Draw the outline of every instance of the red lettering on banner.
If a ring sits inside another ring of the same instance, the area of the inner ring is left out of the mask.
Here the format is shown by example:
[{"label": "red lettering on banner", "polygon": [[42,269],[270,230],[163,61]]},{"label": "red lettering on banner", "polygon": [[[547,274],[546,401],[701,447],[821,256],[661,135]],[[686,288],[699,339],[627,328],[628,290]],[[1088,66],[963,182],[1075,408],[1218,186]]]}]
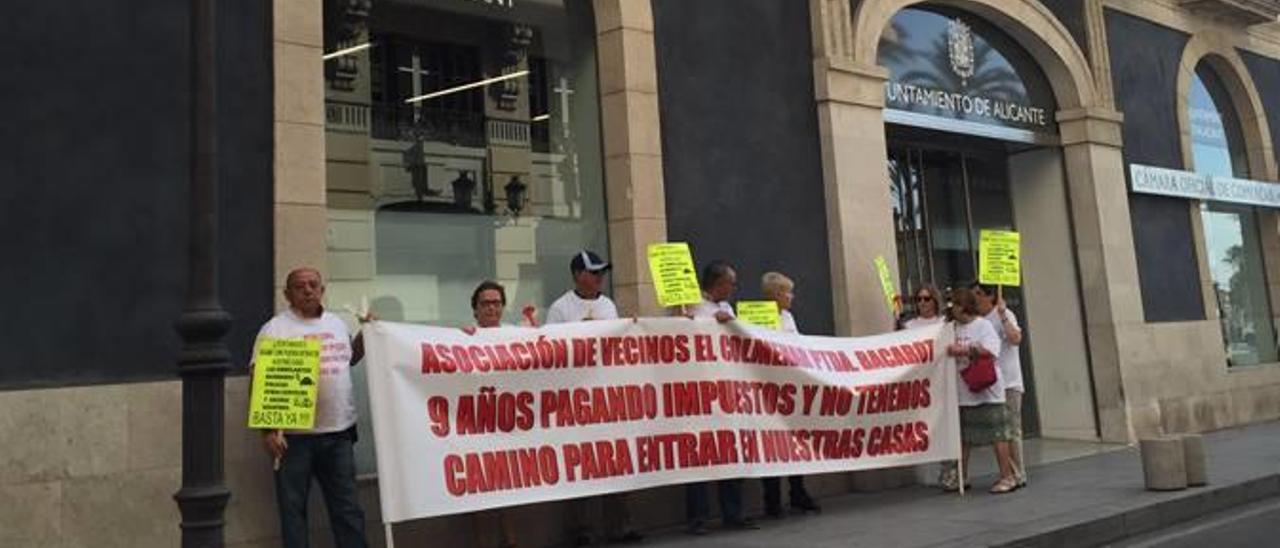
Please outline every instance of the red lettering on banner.
[{"label": "red lettering on banner", "polygon": [[450,454],[443,458],[445,487],[448,492],[456,497],[472,494],[509,490],[557,484],[559,480],[558,459],[552,446],[542,446],[535,448],[466,453],[462,455]]},{"label": "red lettering on banner", "polygon": [[709,335],[700,335],[693,335],[695,361],[703,362],[714,361],[717,359],[713,351],[713,338]]},{"label": "red lettering on banner", "polygon": [[539,424],[543,428],[576,426],[633,421],[656,418],[658,411],[657,390],[650,384],[551,390],[543,390],[539,396]]},{"label": "red lettering on banner", "polygon": [[921,342],[915,342],[874,349],[854,351],[854,355],[863,369],[872,370],[878,369],[929,364],[933,362],[933,340],[929,339]]},{"label": "red lettering on banner", "polygon": [[846,460],[851,458],[905,455],[929,451],[929,425],[923,421],[877,426],[867,429],[813,430],[763,430],[759,433],[765,463]]},{"label": "red lettering on banner", "polygon": [[434,396],[427,399],[427,405],[428,417],[431,423],[431,431],[438,437],[446,437],[450,432],[449,412],[448,399],[442,396]]},{"label": "red lettering on banner", "polygon": [[534,426],[533,394],[526,391],[497,393],[493,387],[481,387],[477,395],[466,394],[459,397],[456,424],[456,430],[459,435],[469,435],[501,432],[508,433],[518,429],[526,432]]},{"label": "red lettering on banner", "polygon": [[717,381],[689,381],[663,384],[663,413],[665,417],[697,416],[711,414],[715,408],[726,414],[792,415],[796,409],[795,399],[798,391],[796,385],[759,381],[744,381],[721,380]]},{"label": "red lettering on banner", "polygon": [[928,424],[922,421],[916,422],[873,427],[870,431],[867,449],[867,454],[872,457],[907,454],[926,451],[929,445]]},{"label": "red lettering on banner", "polygon": [[802,462],[821,460],[842,460],[855,459],[862,456],[865,431],[860,429],[778,430],[766,430],[759,433],[763,449],[764,463],[774,463]]},{"label": "red lettering on banner", "polygon": [[854,394],[849,388],[841,386],[823,386],[819,411],[819,416],[843,416],[848,414],[852,408],[853,398]]},{"label": "red lettering on banner", "polygon": [[930,387],[931,379],[926,378],[885,384],[859,386],[856,389],[859,395],[857,414],[861,415],[894,412],[927,408],[931,402]]},{"label": "red lettering on banner", "polygon": [[422,374],[441,374],[508,371],[515,371],[560,369],[569,367],[569,351],[568,342],[564,340],[539,338],[536,342],[517,342],[495,345],[452,345],[424,343],[420,345]]},{"label": "red lettering on banner", "polygon": [[566,444],[562,446],[566,482],[570,482],[614,477],[635,474],[629,443],[624,438],[611,441],[582,442],[575,444]]},{"label": "red lettering on banner", "polygon": [[605,337],[599,338],[603,366],[658,365],[684,363],[689,360],[688,335],[647,335],[645,336],[625,336]]},{"label": "red lettering on banner", "polygon": [[573,367],[576,368],[594,366],[594,351],[591,347],[591,344],[595,339],[575,338],[570,341],[573,357]]},{"label": "red lettering on banner", "polygon": [[740,462],[735,432],[731,430],[708,430],[695,433],[687,432],[636,437],[637,468],[641,473],[732,464]]}]

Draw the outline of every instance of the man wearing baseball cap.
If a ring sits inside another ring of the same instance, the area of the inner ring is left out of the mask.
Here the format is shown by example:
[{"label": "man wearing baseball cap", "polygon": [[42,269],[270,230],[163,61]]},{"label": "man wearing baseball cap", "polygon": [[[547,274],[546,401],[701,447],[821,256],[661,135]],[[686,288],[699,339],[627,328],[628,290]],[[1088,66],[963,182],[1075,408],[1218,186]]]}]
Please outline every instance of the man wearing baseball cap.
[{"label": "man wearing baseball cap", "polygon": [[593,320],[614,319],[618,317],[616,307],[612,300],[601,292],[605,276],[612,266],[592,251],[584,250],[574,255],[570,263],[570,270],[574,283],[574,288],[560,297],[553,303],[548,311],[545,323],[549,324]]},{"label": "man wearing baseball cap", "polygon": [[[573,256],[570,262],[570,270],[575,287],[557,299],[548,310],[545,324],[616,319],[618,315],[616,307],[612,300],[601,292],[605,276],[611,268],[610,264],[591,251],[583,250]],[[616,542],[638,542],[642,537],[631,525],[628,499],[625,493],[615,493],[601,497],[588,497],[575,500],[568,515],[570,532],[574,546],[588,546],[594,544],[592,521],[596,520],[595,513],[602,510],[607,539]]]}]

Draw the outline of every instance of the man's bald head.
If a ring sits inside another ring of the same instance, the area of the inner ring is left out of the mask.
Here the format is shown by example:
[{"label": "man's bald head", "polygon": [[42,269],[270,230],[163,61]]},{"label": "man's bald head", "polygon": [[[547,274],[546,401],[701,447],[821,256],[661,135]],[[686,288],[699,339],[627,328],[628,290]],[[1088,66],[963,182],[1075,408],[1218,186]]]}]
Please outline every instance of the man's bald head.
[{"label": "man's bald head", "polygon": [[304,318],[312,318],[319,317],[323,312],[323,305],[324,287],[320,272],[316,268],[306,267],[300,267],[293,270],[287,275],[284,291],[284,295],[291,308]]},{"label": "man's bald head", "polygon": [[305,267],[299,267],[292,270],[287,274],[285,282],[286,288],[297,277],[300,275],[310,274],[322,281],[322,277],[320,271],[313,267],[303,266]]}]

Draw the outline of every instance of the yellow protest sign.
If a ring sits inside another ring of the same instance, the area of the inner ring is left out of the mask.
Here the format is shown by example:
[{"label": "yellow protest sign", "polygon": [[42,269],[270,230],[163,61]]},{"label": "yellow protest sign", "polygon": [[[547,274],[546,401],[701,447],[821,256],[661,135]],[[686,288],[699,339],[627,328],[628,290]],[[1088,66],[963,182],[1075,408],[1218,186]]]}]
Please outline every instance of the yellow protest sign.
[{"label": "yellow protest sign", "polygon": [[886,260],[881,256],[877,256],[874,261],[884,295],[887,307],[891,315],[897,315],[896,303],[897,301],[896,287],[888,267]]},{"label": "yellow protest sign", "polygon": [[751,324],[776,330],[781,328],[779,308],[776,301],[769,300],[765,301],[738,301],[736,308],[736,314],[737,318]]},{"label": "yellow protest sign", "polygon": [[702,296],[689,246],[683,242],[674,243],[657,243],[648,245],[648,258],[649,266],[659,302],[663,308],[688,304],[699,304],[702,300]]},{"label": "yellow protest sign", "polygon": [[984,284],[1015,286],[1020,286],[1020,236],[1018,232],[993,230],[982,230],[980,234],[979,253],[979,281]]},{"label": "yellow protest sign", "polygon": [[319,340],[295,339],[261,339],[255,357],[250,401],[249,428],[280,429],[310,429],[314,426],[321,345]]}]

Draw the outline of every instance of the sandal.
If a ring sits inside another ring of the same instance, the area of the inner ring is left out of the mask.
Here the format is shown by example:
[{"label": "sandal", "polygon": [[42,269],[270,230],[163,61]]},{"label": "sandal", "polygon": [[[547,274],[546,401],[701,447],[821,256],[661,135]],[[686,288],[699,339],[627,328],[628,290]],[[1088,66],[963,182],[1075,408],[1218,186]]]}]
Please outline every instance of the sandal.
[{"label": "sandal", "polygon": [[1019,487],[1017,479],[1013,477],[1003,477],[990,488],[989,492],[992,494],[1005,494],[1010,493],[1018,489]]}]

